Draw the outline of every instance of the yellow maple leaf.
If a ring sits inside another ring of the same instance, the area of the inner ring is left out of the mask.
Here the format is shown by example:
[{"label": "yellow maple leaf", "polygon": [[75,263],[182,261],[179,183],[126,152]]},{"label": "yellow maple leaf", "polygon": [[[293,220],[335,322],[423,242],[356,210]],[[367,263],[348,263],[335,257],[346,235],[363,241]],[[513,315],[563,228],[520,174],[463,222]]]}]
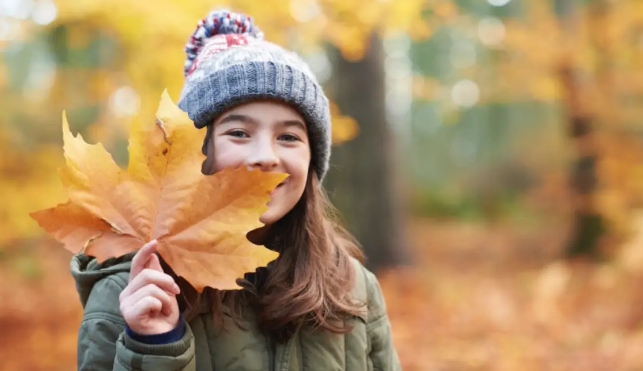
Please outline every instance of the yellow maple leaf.
[{"label": "yellow maple leaf", "polygon": [[200,152],[204,133],[195,128],[187,115],[174,104],[168,94],[164,91],[156,116],[156,122],[147,126],[136,120],[131,128],[129,142],[129,163],[126,172],[120,168],[100,143],[94,145],[86,144],[81,135],[73,136],[63,113],[63,131],[66,166],[60,169],[60,176],[69,196],[67,203],[29,214],[46,232],[62,243],[67,250],[96,257],[99,262],[136,251],[145,243],[154,239],[158,240],[158,252],[176,274],[183,277],[200,293],[206,286],[223,290],[240,289],[235,280],[277,258],[278,253],[251,243],[246,236],[248,232],[262,226],[259,217],[266,211],[271,191],[286,178],[286,174],[251,171],[243,167],[236,169],[224,169],[211,176],[201,174],[201,166],[205,156]]}]

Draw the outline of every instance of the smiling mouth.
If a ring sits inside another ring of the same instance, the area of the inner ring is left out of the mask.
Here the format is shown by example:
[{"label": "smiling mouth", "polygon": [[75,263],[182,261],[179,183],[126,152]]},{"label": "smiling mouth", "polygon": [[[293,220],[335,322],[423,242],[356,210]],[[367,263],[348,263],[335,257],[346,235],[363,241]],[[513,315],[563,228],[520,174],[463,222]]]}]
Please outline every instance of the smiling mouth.
[{"label": "smiling mouth", "polygon": [[271,193],[271,195],[273,194],[279,189],[287,182],[285,181],[282,182],[275,187]]}]

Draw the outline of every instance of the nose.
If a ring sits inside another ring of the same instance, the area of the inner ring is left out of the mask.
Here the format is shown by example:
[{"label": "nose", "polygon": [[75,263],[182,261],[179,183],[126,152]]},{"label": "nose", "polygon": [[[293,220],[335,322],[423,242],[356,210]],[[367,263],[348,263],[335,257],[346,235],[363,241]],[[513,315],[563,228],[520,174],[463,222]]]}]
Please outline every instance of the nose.
[{"label": "nose", "polygon": [[247,159],[245,164],[252,169],[259,169],[263,171],[269,171],[277,167],[279,163],[279,159],[273,147],[273,143],[269,140],[258,140],[253,147],[253,151]]}]

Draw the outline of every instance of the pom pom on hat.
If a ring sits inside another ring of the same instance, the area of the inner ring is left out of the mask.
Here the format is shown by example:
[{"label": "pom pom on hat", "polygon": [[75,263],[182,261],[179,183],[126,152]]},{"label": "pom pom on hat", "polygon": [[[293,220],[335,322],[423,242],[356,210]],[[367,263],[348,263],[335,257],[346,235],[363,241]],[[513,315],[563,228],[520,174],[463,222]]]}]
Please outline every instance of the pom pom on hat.
[{"label": "pom pom on hat", "polygon": [[242,34],[253,37],[257,39],[264,39],[263,33],[258,27],[253,24],[253,19],[243,14],[233,12],[226,10],[216,10],[211,12],[203,19],[198,22],[195,30],[185,48],[187,56],[184,66],[184,75],[187,75],[195,60],[205,43],[208,39],[217,35],[236,34]]}]

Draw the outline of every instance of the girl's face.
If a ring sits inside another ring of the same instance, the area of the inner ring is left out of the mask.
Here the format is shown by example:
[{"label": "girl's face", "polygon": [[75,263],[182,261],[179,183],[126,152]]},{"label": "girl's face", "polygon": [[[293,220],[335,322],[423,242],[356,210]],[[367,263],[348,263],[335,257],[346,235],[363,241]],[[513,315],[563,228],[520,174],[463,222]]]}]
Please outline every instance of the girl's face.
[{"label": "girl's face", "polygon": [[252,169],[260,169],[261,171],[285,173],[290,176],[272,192],[267,211],[260,217],[260,221],[267,225],[273,224],[287,214],[296,204],[302,196],[305,188],[311,157],[308,135],[304,119],[295,109],[286,104],[269,101],[257,101],[238,106],[219,116],[214,122],[212,133],[215,167],[216,171],[231,167],[247,166]]}]

